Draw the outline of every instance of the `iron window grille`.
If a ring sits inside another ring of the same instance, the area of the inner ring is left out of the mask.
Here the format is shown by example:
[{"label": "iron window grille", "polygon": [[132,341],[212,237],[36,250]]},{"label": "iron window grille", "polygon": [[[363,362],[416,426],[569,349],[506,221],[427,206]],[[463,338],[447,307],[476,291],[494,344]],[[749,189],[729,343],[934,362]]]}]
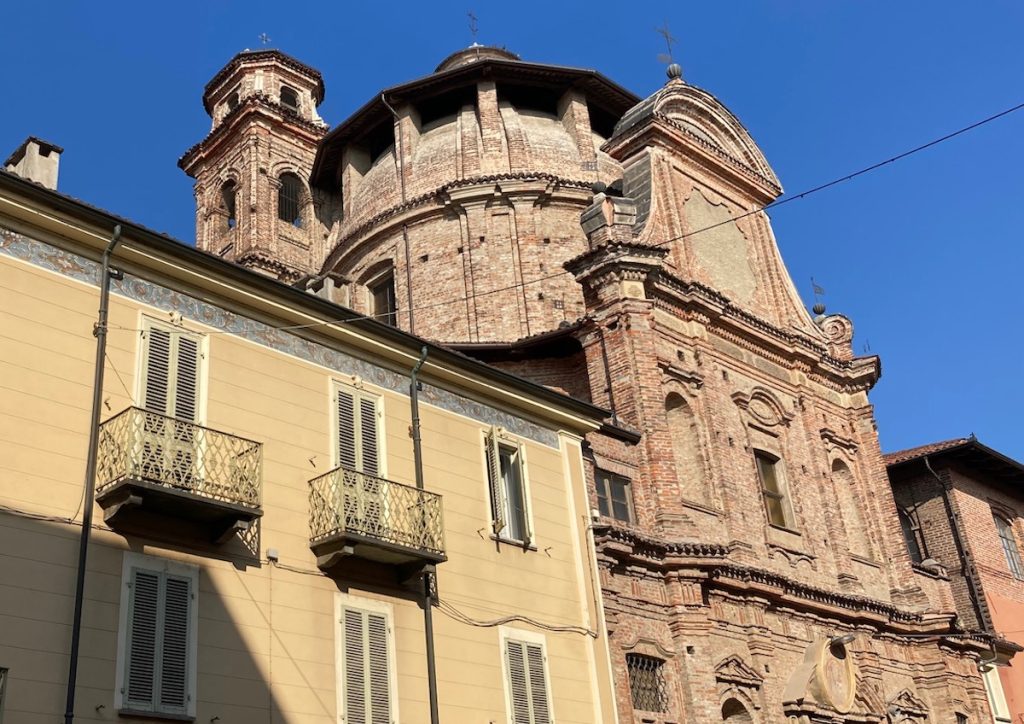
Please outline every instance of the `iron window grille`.
[{"label": "iron window grille", "polygon": [[1024,580],[1024,566],[1014,535],[1011,522],[996,514],[992,514],[1006,559],[1009,568],[1014,577],[1020,580]]},{"label": "iron window grille", "polygon": [[634,522],[631,482],[628,478],[601,470],[596,470],[596,483],[599,511],[602,516],[611,517],[624,522]]},{"label": "iron window grille", "polygon": [[640,654],[626,654],[626,661],[633,709],[651,712],[668,712],[668,701],[663,660]]}]

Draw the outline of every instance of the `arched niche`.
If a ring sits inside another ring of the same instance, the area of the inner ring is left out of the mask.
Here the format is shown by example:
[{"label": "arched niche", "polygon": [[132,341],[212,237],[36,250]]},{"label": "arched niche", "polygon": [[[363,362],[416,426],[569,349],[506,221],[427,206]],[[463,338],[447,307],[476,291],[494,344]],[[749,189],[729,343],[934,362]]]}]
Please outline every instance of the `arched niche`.
[{"label": "arched niche", "polygon": [[722,721],[732,724],[753,724],[754,720],[748,709],[737,698],[729,698],[723,703],[721,711]]},{"label": "arched niche", "polygon": [[664,401],[666,425],[672,442],[673,457],[678,480],[683,498],[704,505],[711,505],[712,498],[698,421],[690,404],[682,395],[674,391],[669,391]]},{"label": "arched niche", "polygon": [[843,459],[835,458],[831,466],[831,477],[838,501],[840,513],[846,533],[849,552],[860,557],[871,558],[872,552],[865,519],[859,501],[854,493],[855,483],[855,478],[849,466]]}]

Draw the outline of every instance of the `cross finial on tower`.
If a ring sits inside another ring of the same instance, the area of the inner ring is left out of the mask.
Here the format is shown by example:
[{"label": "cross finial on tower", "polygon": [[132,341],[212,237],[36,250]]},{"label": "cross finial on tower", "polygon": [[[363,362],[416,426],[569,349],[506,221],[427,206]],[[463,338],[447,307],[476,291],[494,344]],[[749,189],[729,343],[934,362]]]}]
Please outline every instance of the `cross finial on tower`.
[{"label": "cross finial on tower", "polygon": [[473,41],[471,47],[475,46],[477,45],[478,25],[478,19],[474,12],[470,9],[467,13],[469,27]]},{"label": "cross finial on tower", "polygon": [[680,79],[682,75],[682,69],[675,61],[673,55],[673,46],[677,41],[675,37],[671,34],[667,20],[666,20],[661,28],[656,29],[657,33],[663,36],[666,43],[667,52],[657,56],[659,61],[668,64],[667,70],[667,74],[670,80]]},{"label": "cross finial on tower", "polygon": [[271,39],[267,33],[263,32],[258,37],[262,45],[266,46],[270,43]]}]

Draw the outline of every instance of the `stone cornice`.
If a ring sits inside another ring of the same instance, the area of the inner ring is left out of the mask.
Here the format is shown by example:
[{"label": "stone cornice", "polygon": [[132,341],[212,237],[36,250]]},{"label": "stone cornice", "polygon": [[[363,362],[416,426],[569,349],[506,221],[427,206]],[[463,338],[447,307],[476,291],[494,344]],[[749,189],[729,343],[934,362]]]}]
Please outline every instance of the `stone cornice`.
[{"label": "stone cornice", "polygon": [[433,211],[443,209],[450,191],[476,185],[483,187],[489,187],[504,181],[542,181],[555,190],[564,188],[586,191],[589,197],[592,182],[566,178],[543,172],[512,172],[503,174],[480,175],[450,182],[388,208],[347,231],[334,242],[323,268],[332,268],[337,266],[344,254],[350,252],[359,245],[359,238],[371,231],[378,234],[387,230],[381,224],[406,212],[434,203]]},{"label": "stone cornice", "polygon": [[206,137],[185,151],[178,161],[179,168],[190,174],[190,168],[199,155],[222,140],[239,126],[243,118],[251,112],[255,113],[268,110],[274,111],[285,122],[307,132],[310,143],[315,146],[328,130],[326,126],[304,119],[293,111],[282,105],[267,94],[260,92],[248,96],[240,102],[238,106],[230,111]]}]

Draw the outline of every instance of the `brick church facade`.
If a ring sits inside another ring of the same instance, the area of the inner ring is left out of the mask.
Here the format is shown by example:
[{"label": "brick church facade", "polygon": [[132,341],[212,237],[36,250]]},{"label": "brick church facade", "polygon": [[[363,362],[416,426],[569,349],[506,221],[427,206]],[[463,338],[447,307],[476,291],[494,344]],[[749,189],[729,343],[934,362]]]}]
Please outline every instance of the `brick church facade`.
[{"label": "brick church facade", "polygon": [[182,156],[181,167],[196,180],[197,246],[614,412],[602,431],[587,437],[594,538],[622,722],[982,722],[993,720],[978,662],[989,655],[989,639],[961,629],[948,582],[913,567],[904,543],[867,394],[880,376],[879,358],[853,355],[851,322],[841,315],[808,314],[781,259],[764,206],[782,193],[780,182],[746,129],[713,95],[685,82],[674,65],[663,88],[643,100],[594,71],[524,62],[505,50],[477,46],[451,55],[429,76],[385,90],[331,131],[316,113],[325,88],[319,72],[275,50],[247,51],[236,56],[206,87],[203,101],[214,122],[209,136]]}]

